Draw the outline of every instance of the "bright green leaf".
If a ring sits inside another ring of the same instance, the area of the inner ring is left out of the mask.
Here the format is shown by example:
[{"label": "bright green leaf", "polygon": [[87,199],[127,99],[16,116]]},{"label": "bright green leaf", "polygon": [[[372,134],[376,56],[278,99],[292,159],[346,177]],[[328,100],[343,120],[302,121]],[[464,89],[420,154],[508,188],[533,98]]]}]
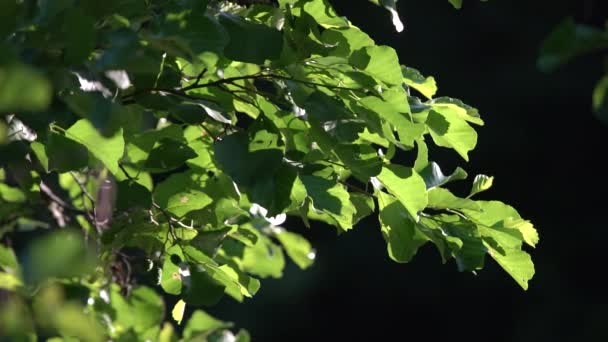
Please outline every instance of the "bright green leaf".
[{"label": "bright green leaf", "polygon": [[312,265],[315,259],[316,253],[312,248],[309,242],[303,237],[297,234],[285,230],[275,233],[276,238],[280,242],[290,258],[302,269],[306,269]]},{"label": "bright green leaf", "polygon": [[477,175],[474,179],[472,187],[470,193],[468,197],[470,197],[478,193],[482,192],[492,187],[493,181],[494,178],[489,176],[483,175]]},{"label": "bright green leaf", "polygon": [[172,318],[176,321],[178,325],[180,325],[182,321],[186,306],[186,303],[182,300],[180,299],[175,305],[171,312]]},{"label": "bright green leaf", "polygon": [[378,178],[391,194],[398,199],[405,208],[413,220],[418,221],[418,213],[426,207],[427,203],[427,197],[426,186],[421,176],[416,173],[413,169],[397,165],[388,165],[383,168],[381,173]]},{"label": "bright green leaf", "polygon": [[65,132],[67,137],[85,146],[93,156],[99,160],[114,174],[118,174],[119,170],[118,161],[123,157],[125,143],[122,134],[122,129],[119,129],[114,136],[107,138],[101,135],[89,121],[85,119],[80,119]]},{"label": "bright green leaf", "polygon": [[415,255],[420,247],[427,242],[427,239],[417,231],[416,224],[411,218],[407,210],[396,198],[381,191],[377,192],[380,212],[379,217],[384,238],[387,243],[387,249],[390,258],[396,262],[405,263],[409,262]]}]

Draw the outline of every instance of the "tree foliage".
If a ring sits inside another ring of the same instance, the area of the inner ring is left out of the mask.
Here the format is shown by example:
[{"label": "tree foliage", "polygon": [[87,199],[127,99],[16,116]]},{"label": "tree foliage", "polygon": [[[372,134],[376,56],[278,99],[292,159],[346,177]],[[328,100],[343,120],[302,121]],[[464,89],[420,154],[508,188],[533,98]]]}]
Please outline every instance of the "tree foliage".
[{"label": "tree foliage", "polygon": [[[577,23],[571,18],[566,18],[550,33],[543,43],[538,61],[538,66],[542,71],[547,72],[553,71],[562,65],[580,56],[600,51],[608,51],[608,20],[604,29]],[[597,82],[592,95],[592,107],[593,111],[599,119],[608,124],[608,68]]]},{"label": "tree foliage", "polygon": [[[447,186],[468,176],[461,167],[448,174],[429,155],[428,143],[452,150],[466,160],[478,141],[474,126],[484,125],[477,110],[457,99],[437,95],[435,79],[401,63],[393,48],[379,45],[347,19],[336,14],[327,0],[284,0],[241,5],[229,2],[184,0],[30,1],[1,2],[0,45],[4,53],[0,57],[0,184],[0,285],[4,292],[1,331],[15,338],[34,339],[36,335],[62,340],[176,341],[180,338],[167,316],[181,324],[186,309],[215,305],[225,295],[242,302],[258,292],[261,278],[281,277],[288,258],[303,270],[311,266],[317,253],[306,238],[285,228],[296,219],[309,226],[321,220],[345,234],[365,217],[376,215],[391,260],[409,263],[422,245],[435,245],[444,263],[454,258],[459,271],[478,272],[490,256],[525,290],[535,270],[522,245],[535,246],[539,238],[532,224],[503,202],[474,200],[475,195],[492,187],[493,177],[475,175],[469,194],[456,195]],[[247,332],[231,333],[231,326],[197,309],[183,326],[182,341],[249,341]],[[401,28],[394,1],[372,1],[389,9],[397,31]],[[178,302],[166,309],[163,298]]]}]

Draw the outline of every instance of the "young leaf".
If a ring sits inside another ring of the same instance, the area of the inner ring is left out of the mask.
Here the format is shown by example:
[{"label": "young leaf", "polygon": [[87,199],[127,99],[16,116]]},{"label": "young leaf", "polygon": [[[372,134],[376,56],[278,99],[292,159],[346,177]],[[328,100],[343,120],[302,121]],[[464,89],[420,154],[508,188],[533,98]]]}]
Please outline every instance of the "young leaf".
[{"label": "young leaf", "polygon": [[483,175],[477,175],[474,179],[472,187],[470,193],[467,197],[471,197],[476,194],[482,192],[492,187],[493,181],[494,178],[489,176]]}]

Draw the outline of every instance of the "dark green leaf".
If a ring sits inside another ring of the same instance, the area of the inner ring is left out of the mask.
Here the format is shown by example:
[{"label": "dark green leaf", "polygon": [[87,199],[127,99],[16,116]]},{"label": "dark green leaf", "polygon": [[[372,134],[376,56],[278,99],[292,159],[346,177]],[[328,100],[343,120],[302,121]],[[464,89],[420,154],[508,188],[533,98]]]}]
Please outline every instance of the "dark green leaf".
[{"label": "dark green leaf", "polygon": [[47,138],[47,143],[45,147],[46,154],[48,157],[48,170],[54,170],[60,173],[65,172],[78,170],[88,165],[88,153],[86,147],[58,133],[50,132]]},{"label": "dark green leaf", "polygon": [[197,154],[187,145],[181,142],[170,139],[163,139],[151,150],[149,156],[144,165],[148,171],[154,172],[165,172],[179,167],[184,164],[188,160],[197,157]]},{"label": "dark green leaf", "polygon": [[599,29],[585,25],[576,24],[572,18],[567,18],[562,21],[544,41],[541,49],[540,56],[537,62],[540,69],[544,71],[551,71],[563,64],[580,55],[597,50],[608,48],[608,30],[603,31]]},{"label": "dark green leaf", "polygon": [[220,17],[220,22],[229,34],[230,38],[228,45],[224,48],[224,54],[229,58],[233,60],[260,64],[264,64],[265,60],[275,60],[279,58],[282,48],[283,40],[280,32],[268,26],[248,21],[240,17],[224,13]]}]

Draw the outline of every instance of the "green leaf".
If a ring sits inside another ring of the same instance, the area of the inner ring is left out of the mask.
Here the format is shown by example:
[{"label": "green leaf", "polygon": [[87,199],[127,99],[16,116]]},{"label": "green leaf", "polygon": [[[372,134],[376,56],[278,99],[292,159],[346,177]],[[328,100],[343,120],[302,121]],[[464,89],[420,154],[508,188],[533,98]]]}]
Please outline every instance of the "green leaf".
[{"label": "green leaf", "polygon": [[534,247],[539,240],[538,234],[530,222],[523,220],[519,214],[514,208],[499,201],[477,201],[476,203],[481,207],[482,211],[475,211],[465,210],[465,213],[475,222],[482,225],[480,228],[483,234],[493,239],[500,246],[504,248],[520,248],[523,241]]},{"label": "green leaf", "polygon": [[463,1],[464,0],[447,0],[457,9],[461,9]]},{"label": "green leaf", "polygon": [[11,248],[1,245],[0,246],[0,267],[4,270],[8,272],[17,272],[19,269],[19,265],[16,257],[14,252]]},{"label": "green leaf", "polygon": [[289,232],[285,230],[281,230],[275,234],[275,236],[279,242],[280,242],[290,258],[302,269],[306,269],[312,265],[315,259],[316,254],[307,239],[298,234]]},{"label": "green leaf", "polygon": [[406,208],[394,197],[381,191],[377,192],[380,212],[379,217],[383,236],[387,244],[387,248],[389,256],[392,260],[402,263],[406,263],[412,260],[420,247],[428,241],[416,228],[416,224],[410,217]]},{"label": "green leaf", "polygon": [[374,42],[367,34],[356,27],[352,26],[345,28],[333,28],[323,31],[322,36],[322,40],[327,44],[335,47],[330,50],[331,55],[344,57],[348,57],[355,51],[364,47],[373,46]]},{"label": "green leaf", "polygon": [[480,115],[477,109],[466,104],[458,99],[447,97],[439,97],[431,100],[431,106],[434,110],[443,114],[449,112],[471,123],[478,125],[484,125],[483,121],[480,117]]},{"label": "green leaf", "polygon": [[125,143],[122,134],[122,129],[119,129],[114,136],[107,138],[101,135],[89,121],[85,119],[80,119],[65,132],[67,137],[85,146],[94,157],[99,160],[115,175],[119,173],[118,161],[123,157]]},{"label": "green leaf", "polygon": [[265,60],[275,60],[279,58],[282,48],[283,41],[281,33],[273,28],[260,24],[248,21],[240,17],[225,13],[220,14],[220,22],[229,34],[230,38],[229,42],[224,51],[225,56],[233,60],[238,61],[260,64],[264,64]]},{"label": "green leaf", "polygon": [[117,192],[116,209],[119,211],[126,211],[133,208],[138,208],[136,207],[147,209],[152,206],[152,198],[150,191],[142,185],[129,180],[117,182]]},{"label": "green leaf", "polygon": [[87,148],[81,144],[58,133],[50,132],[47,138],[47,143],[45,147],[45,151],[48,158],[48,166],[49,170],[54,170],[60,173],[78,170],[87,166],[88,162],[88,155]]},{"label": "green leaf", "polygon": [[301,179],[306,189],[308,196],[311,198],[314,209],[321,211],[328,214],[337,221],[343,230],[347,230],[353,227],[353,220],[356,210],[350,200],[349,194],[343,186],[328,179],[317,176],[302,176]]},{"label": "green leaf", "polygon": [[383,168],[378,178],[391,194],[399,200],[402,205],[406,208],[411,218],[417,222],[418,220],[418,213],[426,207],[427,203],[427,197],[426,186],[421,176],[412,169],[398,165],[388,165]]},{"label": "green leaf", "polygon": [[182,292],[182,297],[186,303],[197,306],[212,306],[218,303],[223,296],[225,291],[225,286],[211,275],[208,271],[205,266],[197,265],[190,265],[189,270],[190,274],[184,273],[182,277],[185,286]]},{"label": "green leaf", "polygon": [[432,162],[418,172],[422,176],[428,189],[432,189],[443,185],[453,181],[466,179],[468,175],[461,167],[457,167],[451,175],[445,176],[442,171],[438,164]]},{"label": "green leaf", "polygon": [[608,73],[602,78],[600,79],[594,89],[592,99],[593,109],[596,116],[606,124],[608,124]]},{"label": "green leaf", "polygon": [[468,152],[472,150],[476,146],[477,140],[477,133],[467,122],[456,114],[450,111],[444,111],[438,112],[432,109],[428,115],[426,123],[429,128],[432,137],[435,143],[439,146],[452,148],[460,154],[464,159],[468,161]]},{"label": "green leaf", "polygon": [[434,188],[428,191],[428,207],[435,209],[458,209],[481,210],[478,204],[471,200],[454,196],[451,192],[445,189],[441,188]]},{"label": "green leaf", "polygon": [[45,77],[36,70],[28,66],[20,64],[15,63],[11,64],[0,64],[0,112],[8,113],[20,111],[40,111],[44,110],[50,105],[52,96],[52,85]]},{"label": "green leaf", "polygon": [[[50,278],[64,278],[83,277],[92,274],[95,268],[97,261],[93,251],[89,246],[85,245],[83,237],[79,232],[64,229],[59,231],[54,232],[39,238],[29,244],[24,259],[23,270],[25,280],[30,284],[39,284],[44,280]],[[70,267],[65,267],[65,265],[70,265]],[[54,251],[50,254],[48,251]]]},{"label": "green leaf", "polygon": [[0,289],[11,291],[15,291],[16,290],[23,285],[22,281],[14,274],[2,272],[0,272]]},{"label": "green leaf", "polygon": [[447,240],[451,237],[458,239],[460,243],[458,249],[452,247],[452,253],[455,258],[460,271],[474,271],[483,268],[485,259],[485,255],[487,250],[485,246],[477,226],[459,216],[453,215],[441,215],[436,217],[441,221],[441,226],[445,234],[448,235]]},{"label": "green leaf", "polygon": [[155,172],[166,172],[179,167],[184,164],[188,160],[197,157],[197,154],[187,145],[181,142],[170,139],[163,139],[151,150],[149,156],[144,165],[148,171]]},{"label": "green leaf", "polygon": [[410,67],[402,66],[402,72],[404,81],[409,87],[413,88],[419,92],[427,98],[431,100],[438,90],[435,79],[431,76],[425,78],[419,71],[415,69]]},{"label": "green leaf", "polygon": [[184,317],[184,311],[186,311],[186,302],[184,302],[181,298],[175,305],[171,311],[171,317],[176,321],[178,325],[182,324],[182,320]]},{"label": "green leaf", "polygon": [[183,263],[184,257],[183,253],[178,246],[173,246],[166,251],[162,267],[159,271],[160,273],[160,284],[163,290],[168,294],[179,295],[181,292],[183,287],[182,272],[179,272],[181,268],[186,268],[186,265]]},{"label": "green leaf", "polygon": [[344,27],[348,26],[348,21],[344,18],[338,16],[330,4],[328,0],[309,0],[304,2],[303,10],[314,18],[317,23],[323,27],[327,28],[338,27]]},{"label": "green leaf", "polygon": [[184,338],[189,339],[207,332],[223,328],[230,328],[232,325],[232,323],[224,322],[217,319],[211,316],[205,312],[201,310],[197,310],[193,312],[191,317],[185,326],[183,334]]},{"label": "green leaf", "polygon": [[386,46],[368,46],[357,51],[350,57],[350,63],[354,66],[363,70],[375,78],[391,85],[399,85],[403,83],[403,78],[397,54],[393,48]]},{"label": "green leaf", "polygon": [[494,178],[489,176],[483,175],[480,174],[475,177],[473,183],[470,193],[468,197],[471,197],[476,194],[482,192],[492,187],[493,181]]},{"label": "green leaf", "polygon": [[220,167],[238,184],[244,186],[252,186],[262,178],[271,177],[280,166],[282,160],[283,154],[277,142],[280,137],[277,133],[263,130],[258,133],[250,137],[243,133],[239,133],[231,134],[215,144],[214,149],[214,157]]},{"label": "green leaf", "polygon": [[[413,147],[415,140],[420,138],[424,132],[424,125],[422,124],[413,123],[407,114],[410,110],[408,105],[405,111],[401,111],[391,104],[377,97],[369,97],[365,97],[359,100],[360,104],[375,112],[383,119],[395,127],[399,135],[399,141],[404,145],[408,147]],[[407,106],[407,100],[404,96],[403,103]]]},{"label": "green leaf", "polygon": [[157,186],[154,191],[154,197],[158,205],[178,217],[182,217],[192,211],[199,210],[204,208],[213,202],[213,199],[208,195],[197,185],[193,179],[197,175],[186,172],[172,175]]},{"label": "green leaf", "polygon": [[539,68],[543,71],[548,72],[553,70],[565,63],[580,55],[603,49],[608,48],[608,30],[601,30],[590,26],[578,24],[571,18],[566,18],[559,24],[543,42],[537,63]]},{"label": "green leaf", "polygon": [[138,287],[131,291],[128,297],[123,297],[118,286],[114,285],[110,294],[110,304],[114,310],[116,315],[113,323],[117,329],[133,329],[136,333],[140,334],[153,327],[155,327],[162,322],[164,311],[164,304],[162,299],[153,289],[143,286]]},{"label": "green leaf", "polygon": [[500,250],[494,249],[489,243],[484,243],[488,249],[489,254],[524,290],[528,290],[528,281],[535,275],[535,267],[529,254],[523,251],[516,249],[504,249]]},{"label": "green leaf", "polygon": [[7,202],[12,203],[24,203],[26,200],[26,194],[21,190],[19,188],[11,187],[3,183],[0,183],[0,199]]},{"label": "green leaf", "polygon": [[285,261],[282,249],[263,235],[259,235],[256,244],[252,247],[246,247],[242,256],[242,267],[244,271],[264,278],[269,277],[278,278],[282,277],[282,273],[285,266]]}]

